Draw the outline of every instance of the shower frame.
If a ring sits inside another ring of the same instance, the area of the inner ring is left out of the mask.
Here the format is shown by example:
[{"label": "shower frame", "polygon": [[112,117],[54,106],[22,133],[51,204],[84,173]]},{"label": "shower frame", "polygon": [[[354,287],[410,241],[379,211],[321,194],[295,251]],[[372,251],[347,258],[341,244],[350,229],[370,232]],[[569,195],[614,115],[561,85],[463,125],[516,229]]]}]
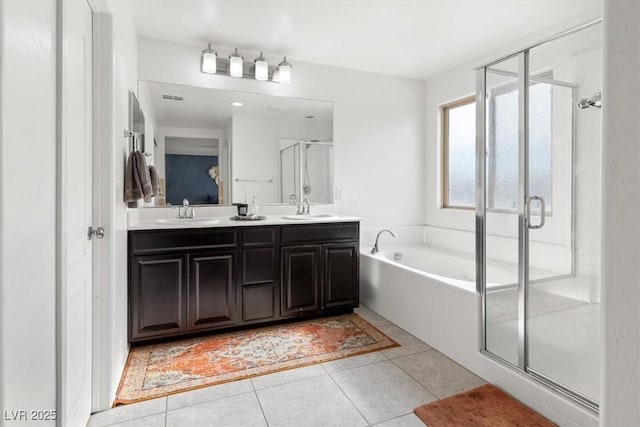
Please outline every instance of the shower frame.
[{"label": "shower frame", "polygon": [[[493,360],[514,370],[518,373],[553,390],[596,414],[600,411],[598,402],[558,382],[529,366],[528,341],[528,310],[527,306],[529,285],[540,281],[529,281],[528,228],[525,219],[525,205],[524,198],[528,193],[528,178],[529,116],[529,81],[539,81],[573,87],[572,108],[576,105],[575,85],[548,79],[540,79],[530,75],[529,64],[529,52],[538,47],[602,23],[602,18],[596,18],[570,29],[549,37],[475,68],[476,76],[476,261],[476,291],[481,294],[480,321],[481,353]],[[518,279],[517,320],[518,342],[518,364],[516,365],[493,353],[487,349],[486,260],[486,213],[487,201],[486,192],[487,124],[486,120],[487,108],[487,72],[494,74],[508,74],[517,78],[518,98],[518,119],[519,175],[518,192],[520,201],[518,205]],[[575,276],[575,195],[575,174],[572,170],[571,220],[571,274],[566,276]],[[488,69],[507,60],[518,59],[518,72],[514,73]],[[575,111],[572,110],[572,169],[574,165],[576,132]]]}]

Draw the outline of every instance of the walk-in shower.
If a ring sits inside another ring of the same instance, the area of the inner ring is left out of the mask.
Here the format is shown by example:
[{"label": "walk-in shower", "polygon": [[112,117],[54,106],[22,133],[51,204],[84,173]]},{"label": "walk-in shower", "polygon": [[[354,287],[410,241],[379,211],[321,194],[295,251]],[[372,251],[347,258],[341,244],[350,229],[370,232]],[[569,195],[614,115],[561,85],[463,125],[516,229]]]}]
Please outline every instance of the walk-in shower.
[{"label": "walk-in shower", "polygon": [[280,139],[280,172],[281,178],[280,199],[281,203],[300,202],[305,198],[316,204],[328,204],[333,202],[333,184],[331,179],[333,163],[333,145],[331,141],[300,141]]},{"label": "walk-in shower", "polygon": [[598,352],[600,309],[600,156],[601,138],[599,109],[602,67],[601,22],[596,20],[535,44],[477,69],[477,208],[476,212],[477,248],[477,284],[482,296],[482,351],[491,358],[518,370],[594,411],[598,410],[599,370]]}]

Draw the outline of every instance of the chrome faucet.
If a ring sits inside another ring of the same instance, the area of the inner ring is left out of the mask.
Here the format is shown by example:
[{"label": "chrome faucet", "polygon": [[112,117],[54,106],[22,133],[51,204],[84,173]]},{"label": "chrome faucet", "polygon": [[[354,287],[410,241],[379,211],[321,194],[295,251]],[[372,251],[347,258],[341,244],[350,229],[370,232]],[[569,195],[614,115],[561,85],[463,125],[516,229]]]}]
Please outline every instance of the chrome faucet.
[{"label": "chrome faucet", "polygon": [[389,233],[392,237],[397,237],[397,235],[393,232],[387,229],[383,229],[378,233],[376,238],[375,243],[370,253],[375,255],[375,254],[379,252],[379,248],[378,243],[379,238],[382,233],[385,232]]},{"label": "chrome faucet", "polygon": [[296,213],[298,215],[309,215],[310,213],[310,206],[309,202],[307,198],[304,198],[300,204],[298,205],[298,209]]},{"label": "chrome faucet", "polygon": [[297,206],[298,205],[297,198],[295,194],[291,194],[289,200],[289,204],[293,206]]},{"label": "chrome faucet", "polygon": [[178,210],[178,218],[181,219],[192,219],[195,217],[194,208],[189,206],[189,202],[187,199],[183,199],[183,204]]}]

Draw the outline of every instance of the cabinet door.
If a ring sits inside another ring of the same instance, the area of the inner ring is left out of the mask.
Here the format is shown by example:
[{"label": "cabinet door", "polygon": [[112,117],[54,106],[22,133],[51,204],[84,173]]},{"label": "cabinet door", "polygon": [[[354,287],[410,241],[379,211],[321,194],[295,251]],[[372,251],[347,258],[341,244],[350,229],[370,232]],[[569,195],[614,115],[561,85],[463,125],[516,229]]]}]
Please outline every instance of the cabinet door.
[{"label": "cabinet door", "polygon": [[145,338],[186,331],[186,291],[184,266],[185,260],[184,255],[160,255],[136,256],[131,258],[131,275],[129,289],[129,337],[131,341],[141,338]]},{"label": "cabinet door", "polygon": [[324,267],[323,278],[323,308],[348,307],[357,307],[359,298],[359,268],[358,264],[359,250],[357,243],[347,243],[343,244],[339,244],[323,245],[323,252]]},{"label": "cabinet door", "polygon": [[235,294],[235,279],[236,251],[216,251],[206,253],[190,255],[189,306],[189,330],[205,329],[232,324],[234,320]]},{"label": "cabinet door", "polygon": [[307,245],[303,246],[282,247],[282,271],[281,312],[282,316],[289,316],[312,313],[320,310],[320,279],[321,245]]}]

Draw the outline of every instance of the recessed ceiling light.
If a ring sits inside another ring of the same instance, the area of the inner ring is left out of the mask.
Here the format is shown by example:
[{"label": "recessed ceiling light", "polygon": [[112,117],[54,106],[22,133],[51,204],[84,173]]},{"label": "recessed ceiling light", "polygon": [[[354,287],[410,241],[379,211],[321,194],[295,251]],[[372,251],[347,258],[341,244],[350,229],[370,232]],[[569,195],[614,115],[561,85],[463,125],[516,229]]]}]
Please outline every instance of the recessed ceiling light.
[{"label": "recessed ceiling light", "polygon": [[232,104],[231,105],[235,107],[242,107],[243,105],[243,103],[241,102],[232,102]]}]

